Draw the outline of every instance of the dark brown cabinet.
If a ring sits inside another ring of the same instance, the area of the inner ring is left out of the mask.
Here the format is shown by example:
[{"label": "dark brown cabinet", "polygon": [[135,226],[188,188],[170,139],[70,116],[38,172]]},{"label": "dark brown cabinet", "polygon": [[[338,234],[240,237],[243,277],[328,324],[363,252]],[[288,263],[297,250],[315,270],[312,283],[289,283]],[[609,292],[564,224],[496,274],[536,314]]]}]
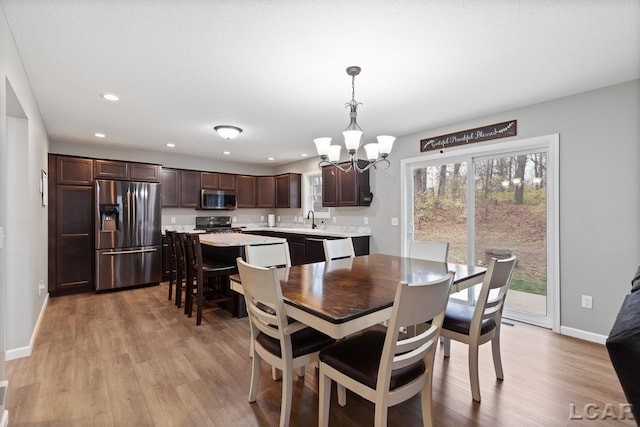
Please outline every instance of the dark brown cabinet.
[{"label": "dark brown cabinet", "polygon": [[49,155],[49,173],[51,177],[48,184],[48,261],[49,265],[48,274],[49,291],[52,296],[79,291],[90,291],[94,289],[94,236],[93,217],[94,201],[93,178],[93,159],[85,159],[63,156]]},{"label": "dark brown cabinet", "polygon": [[272,176],[261,176],[257,177],[256,176],[257,188],[256,206],[260,208],[273,208],[275,205],[275,178]]},{"label": "dark brown cabinet", "polygon": [[152,164],[140,163],[128,163],[129,175],[129,179],[133,181],[159,182],[160,178],[160,174],[161,166]]},{"label": "dark brown cabinet", "polygon": [[200,171],[180,170],[180,207],[187,208],[196,208],[199,206],[200,182]]},{"label": "dark brown cabinet", "polygon": [[180,171],[176,169],[162,168],[161,179],[161,203],[162,207],[180,207],[180,200],[179,196],[180,192]]},{"label": "dark brown cabinet", "polygon": [[301,208],[301,174],[288,173],[275,176],[275,208]]},{"label": "dark brown cabinet", "polygon": [[49,174],[57,179],[53,181],[58,184],[73,185],[92,185],[94,176],[93,169],[93,161],[94,160],[74,157],[60,156],[54,156],[56,174],[51,174],[51,166]]},{"label": "dark brown cabinet", "polygon": [[138,181],[159,182],[160,176],[160,165],[141,163],[132,163],[120,161],[106,160],[94,160],[94,166],[95,178],[106,179],[127,180]]},{"label": "dark brown cabinet", "polygon": [[201,172],[201,188],[206,189],[210,189],[215,190],[219,189],[219,174],[214,172]]},{"label": "dark brown cabinet", "polygon": [[[357,206],[370,206],[372,197],[370,191],[369,178],[369,170],[361,173],[352,169],[350,172],[344,172],[332,166],[324,166],[322,169],[323,206],[332,207]],[[359,161],[359,166],[363,167],[369,163],[365,161]],[[341,166],[347,168],[350,163],[342,163]]]},{"label": "dark brown cabinet", "polygon": [[217,189],[224,190],[235,190],[236,188],[236,175],[232,174],[220,173],[219,176],[219,188]]},{"label": "dark brown cabinet", "polygon": [[236,199],[238,208],[256,208],[256,189],[257,181],[255,176],[241,175],[236,175]]}]

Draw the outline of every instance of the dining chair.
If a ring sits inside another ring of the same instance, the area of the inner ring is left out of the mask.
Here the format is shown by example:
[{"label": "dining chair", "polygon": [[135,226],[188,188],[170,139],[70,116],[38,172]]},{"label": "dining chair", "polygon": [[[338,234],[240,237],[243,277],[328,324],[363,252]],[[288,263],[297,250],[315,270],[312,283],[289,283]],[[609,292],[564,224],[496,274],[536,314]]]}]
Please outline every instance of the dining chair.
[{"label": "dining chair", "polygon": [[[172,248],[175,259],[175,304],[178,308],[182,308],[183,294],[186,286],[187,276],[187,268],[185,250],[185,244],[186,234],[173,231],[168,231],[167,233],[169,237],[170,245]],[[171,289],[169,291],[171,295]]]},{"label": "dining chair", "polygon": [[481,344],[491,341],[494,367],[498,379],[504,379],[500,350],[500,327],[504,303],[517,260],[517,254],[513,253],[511,257],[501,260],[494,258],[490,260],[475,307],[453,302],[447,306],[442,329],[442,333],[445,357],[450,357],[450,339],[467,344],[469,348],[469,354],[468,358],[470,381],[473,400],[480,402],[481,398],[480,393],[478,367],[478,351]]},{"label": "dining chair", "polygon": [[[280,423],[280,427],[289,426],[293,388],[293,375],[294,371],[318,360],[318,354],[322,348],[334,342],[332,338],[301,323],[287,319],[276,267],[264,268],[245,263],[241,258],[237,258],[238,268],[244,292],[253,340],[251,381],[248,402],[255,402],[259,385],[261,360],[282,371],[282,393]],[[273,310],[263,310],[264,306],[269,307]]]},{"label": "dining chair", "polygon": [[168,269],[169,273],[168,292],[168,300],[172,300],[174,285],[176,289],[176,297],[178,292],[177,279],[177,263],[175,241],[176,237],[175,236],[176,232],[168,229],[165,233],[166,239],[168,242],[167,249],[168,247],[168,258],[169,264]]},{"label": "dining chair", "polygon": [[[198,234],[190,234],[186,233],[185,245],[186,251],[187,271],[187,275],[185,295],[185,314],[192,318],[194,300],[197,301],[197,316],[196,325],[200,325],[202,318],[202,311],[205,293],[205,285],[215,296],[206,299],[213,303],[219,303],[231,301],[232,297],[226,293],[225,282],[228,282],[228,276],[237,273],[236,265],[223,262],[216,262],[211,260],[203,261],[202,249]],[[216,283],[212,283],[214,279]]]},{"label": "dining chair", "polygon": [[425,241],[416,241],[414,240],[410,242],[409,255],[410,258],[414,258],[434,261],[439,262],[447,262],[449,245],[449,242]]},{"label": "dining chair", "polygon": [[244,247],[246,261],[250,264],[262,267],[269,267],[273,266],[280,267],[290,267],[291,265],[290,253],[288,243],[284,242],[285,243],[258,245],[248,245]]},{"label": "dining chair", "polygon": [[[374,426],[386,426],[388,408],[406,400],[421,392],[423,424],[428,427],[434,425],[431,394],[434,358],[453,275],[451,272],[442,278],[425,283],[412,283],[400,282],[397,287],[389,325],[386,330],[372,329],[346,338],[326,347],[320,352],[319,395],[319,426],[324,427],[328,426],[331,395],[331,380],[375,404]],[[410,327],[430,321],[430,326],[413,337],[399,333],[401,327]],[[339,396],[338,403],[344,405]]]},{"label": "dining chair", "polygon": [[355,254],[351,237],[348,237],[343,239],[324,239],[323,244],[325,256],[325,261],[330,261],[335,259],[346,258],[353,258]]}]

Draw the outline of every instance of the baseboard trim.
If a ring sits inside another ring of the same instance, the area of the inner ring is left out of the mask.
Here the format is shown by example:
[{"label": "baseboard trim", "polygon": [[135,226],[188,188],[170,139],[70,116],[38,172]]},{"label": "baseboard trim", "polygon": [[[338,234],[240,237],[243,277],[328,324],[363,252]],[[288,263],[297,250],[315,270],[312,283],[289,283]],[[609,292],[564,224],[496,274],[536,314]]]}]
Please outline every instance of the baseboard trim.
[{"label": "baseboard trim", "polygon": [[605,344],[608,336],[594,333],[574,328],[564,326],[560,326],[560,334],[569,336],[600,344]]},{"label": "baseboard trim", "polygon": [[6,361],[27,357],[31,355],[35,340],[37,336],[42,320],[49,298],[48,292],[44,301],[37,321],[31,336],[30,342],[28,346],[21,347],[14,349],[7,349],[5,356]]},{"label": "baseboard trim", "polygon": [[2,417],[0,421],[0,427],[8,427],[9,412],[6,410],[4,410]]}]

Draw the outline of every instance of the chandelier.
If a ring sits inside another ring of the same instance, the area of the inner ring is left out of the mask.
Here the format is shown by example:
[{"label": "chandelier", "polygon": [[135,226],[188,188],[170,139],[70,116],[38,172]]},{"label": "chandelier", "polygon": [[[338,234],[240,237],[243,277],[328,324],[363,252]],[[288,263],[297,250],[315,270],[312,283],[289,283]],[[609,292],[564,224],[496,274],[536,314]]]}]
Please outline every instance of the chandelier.
[{"label": "chandelier", "polygon": [[328,137],[323,137],[314,139],[317,151],[321,158],[318,167],[332,165],[344,172],[350,172],[353,168],[358,172],[364,172],[382,162],[386,163],[388,169],[390,163],[387,158],[391,151],[395,137],[386,135],[377,136],[377,143],[369,143],[364,145],[366,156],[369,163],[363,168],[359,167],[358,162],[358,150],[362,146],[363,138],[363,132],[357,122],[357,106],[363,104],[355,101],[355,78],[361,71],[361,67],[357,66],[351,66],[346,69],[347,74],[351,76],[352,80],[352,100],[344,105],[350,108],[350,123],[343,132],[344,140],[344,144],[350,156],[349,165],[346,169],[339,164],[342,145],[331,145],[332,138]]}]

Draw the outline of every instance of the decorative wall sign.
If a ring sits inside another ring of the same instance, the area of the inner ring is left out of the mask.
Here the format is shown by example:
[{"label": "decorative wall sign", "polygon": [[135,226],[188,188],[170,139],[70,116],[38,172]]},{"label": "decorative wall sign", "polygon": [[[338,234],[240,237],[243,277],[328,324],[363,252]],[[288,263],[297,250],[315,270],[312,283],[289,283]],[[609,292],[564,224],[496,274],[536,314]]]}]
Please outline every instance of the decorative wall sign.
[{"label": "decorative wall sign", "polygon": [[513,136],[517,135],[517,120],[513,120],[504,122],[467,130],[420,140],[420,151],[423,152],[435,150],[441,150],[452,146],[463,145],[488,140]]}]

